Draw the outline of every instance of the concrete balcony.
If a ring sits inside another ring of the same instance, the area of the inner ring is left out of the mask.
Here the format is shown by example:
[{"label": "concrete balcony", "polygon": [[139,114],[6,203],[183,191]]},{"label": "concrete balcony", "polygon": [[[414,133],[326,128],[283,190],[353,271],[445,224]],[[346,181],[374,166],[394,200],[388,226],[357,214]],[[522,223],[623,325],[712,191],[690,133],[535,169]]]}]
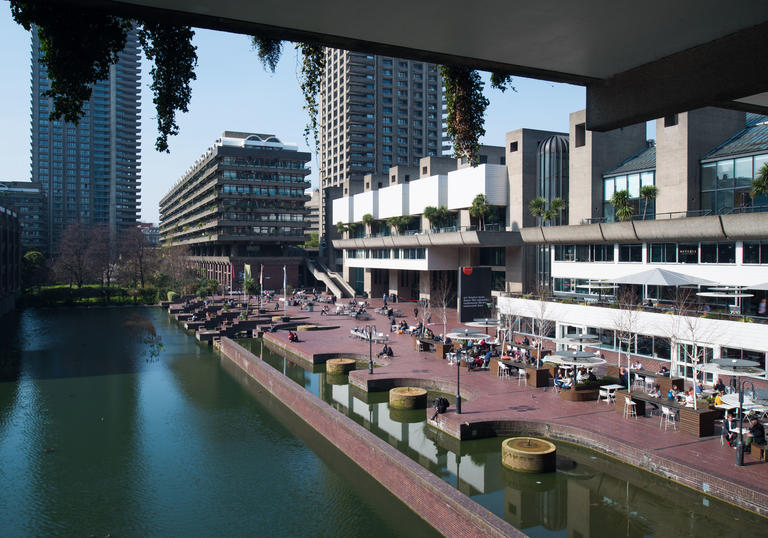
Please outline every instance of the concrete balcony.
[{"label": "concrete balcony", "polygon": [[518,246],[523,244],[520,233],[508,231],[480,231],[469,228],[455,231],[436,232],[360,238],[338,239],[332,241],[334,248],[339,249],[380,248],[387,248],[402,247],[406,248],[423,247],[459,246],[478,247],[495,247]]}]

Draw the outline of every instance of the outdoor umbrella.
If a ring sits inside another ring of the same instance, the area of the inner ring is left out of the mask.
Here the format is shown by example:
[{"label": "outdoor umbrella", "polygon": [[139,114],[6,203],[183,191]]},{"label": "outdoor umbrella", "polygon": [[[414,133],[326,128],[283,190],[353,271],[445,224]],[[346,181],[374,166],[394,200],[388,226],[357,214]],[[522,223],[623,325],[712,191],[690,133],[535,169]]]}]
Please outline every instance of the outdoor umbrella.
[{"label": "outdoor umbrella", "polygon": [[621,284],[651,285],[670,286],[703,285],[711,285],[716,284],[716,282],[668,270],[656,268],[625,276],[611,279],[614,283]]},{"label": "outdoor umbrella", "polygon": [[753,290],[768,290],[768,282],[763,283],[759,284],[745,286],[745,288]]},{"label": "outdoor umbrella", "polygon": [[595,366],[607,363],[605,359],[598,357],[591,353],[576,351],[561,351],[552,356],[547,357],[547,362],[560,365],[573,367],[572,375],[575,385],[575,372],[576,368],[594,367]]}]

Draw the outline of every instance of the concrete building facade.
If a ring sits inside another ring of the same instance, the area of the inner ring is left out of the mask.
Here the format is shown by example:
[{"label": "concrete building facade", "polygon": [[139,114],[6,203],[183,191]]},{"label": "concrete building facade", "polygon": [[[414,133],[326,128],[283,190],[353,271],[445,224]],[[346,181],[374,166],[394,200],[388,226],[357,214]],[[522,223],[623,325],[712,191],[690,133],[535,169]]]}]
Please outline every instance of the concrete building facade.
[{"label": "concrete building facade", "polygon": [[240,289],[246,265],[251,265],[252,270],[261,265],[265,265],[265,275],[271,279],[271,288],[282,288],[282,268],[287,265],[289,285],[298,285],[302,254],[297,247],[305,241],[307,190],[310,154],[298,151],[295,145],[286,144],[273,135],[226,131],[191,167],[160,201],[160,242],[165,246],[184,246],[190,248],[190,264],[205,271],[208,278],[217,279],[222,286]]},{"label": "concrete building facade", "polygon": [[21,286],[21,247],[20,242],[21,228],[17,214],[13,211],[4,207],[0,206],[0,316],[12,310],[19,295]]},{"label": "concrete building facade", "polygon": [[120,230],[135,226],[140,205],[140,159],[139,154],[140,132],[140,60],[136,31],[129,32],[126,47],[119,54],[119,62],[111,66],[108,78],[93,85],[91,99],[84,106],[84,116],[76,125],[48,118],[53,108],[52,99],[43,94],[52,87],[45,66],[39,62],[40,44],[37,33],[32,31],[31,158],[31,180],[39,185],[48,202],[48,252],[55,253],[55,246],[63,229],[75,222],[105,228],[113,242]]},{"label": "concrete building facade", "polygon": [[[363,177],[368,174],[378,177],[385,177],[392,166],[416,167],[421,156],[441,156],[445,139],[442,112],[443,103],[442,84],[437,65],[428,63],[383,56],[377,56],[335,49],[326,49],[326,67],[320,91],[319,124],[319,187],[323,190],[339,186],[343,197],[363,192]],[[320,245],[324,260],[333,267],[339,259],[334,251],[330,240],[337,236],[334,226],[320,231],[327,240]],[[324,214],[329,208],[321,203],[320,223],[325,221]]]}]

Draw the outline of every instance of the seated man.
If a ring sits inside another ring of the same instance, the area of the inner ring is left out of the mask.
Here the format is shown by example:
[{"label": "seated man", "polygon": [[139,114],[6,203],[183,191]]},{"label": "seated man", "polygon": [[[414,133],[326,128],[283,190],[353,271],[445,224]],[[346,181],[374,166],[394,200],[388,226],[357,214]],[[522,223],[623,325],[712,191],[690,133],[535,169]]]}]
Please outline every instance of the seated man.
[{"label": "seated man", "polygon": [[659,374],[663,375],[664,376],[669,376],[669,369],[665,366],[661,366],[661,367],[659,370]]},{"label": "seated man", "polygon": [[592,370],[590,370],[587,377],[587,381],[594,382],[592,381],[597,381],[597,377],[596,376]]},{"label": "seated man", "polygon": [[492,351],[487,351],[483,357],[482,362],[482,368],[488,368],[489,366],[492,355]]},{"label": "seated man", "polygon": [[530,341],[528,337],[526,336],[525,336],[522,343],[523,345],[528,346],[530,345]]},{"label": "seated man", "polygon": [[720,377],[718,380],[713,389],[721,393],[724,393],[726,389],[725,385]]},{"label": "seated man", "polygon": [[299,340],[297,334],[292,331],[289,331],[289,341],[292,342],[299,342]]},{"label": "seated man", "polygon": [[749,432],[746,434],[745,441],[748,453],[752,450],[750,448],[752,443],[760,445],[766,445],[765,431],[764,427],[758,420],[756,416],[754,416],[750,419],[749,426]]}]

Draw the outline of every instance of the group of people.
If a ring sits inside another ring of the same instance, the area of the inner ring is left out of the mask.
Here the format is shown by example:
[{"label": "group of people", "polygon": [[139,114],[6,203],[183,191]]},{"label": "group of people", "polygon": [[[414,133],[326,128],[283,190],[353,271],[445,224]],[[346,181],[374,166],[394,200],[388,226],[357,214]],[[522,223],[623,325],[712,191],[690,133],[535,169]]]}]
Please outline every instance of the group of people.
[{"label": "group of people", "polygon": [[745,452],[751,452],[751,444],[766,445],[765,428],[758,418],[757,414],[749,414],[743,418],[742,423],[739,425],[739,421],[732,409],[727,411],[724,423],[723,433],[722,434],[725,442],[731,447],[736,448],[739,428],[743,428],[746,423],[747,432],[743,433],[743,438],[745,445]]}]

